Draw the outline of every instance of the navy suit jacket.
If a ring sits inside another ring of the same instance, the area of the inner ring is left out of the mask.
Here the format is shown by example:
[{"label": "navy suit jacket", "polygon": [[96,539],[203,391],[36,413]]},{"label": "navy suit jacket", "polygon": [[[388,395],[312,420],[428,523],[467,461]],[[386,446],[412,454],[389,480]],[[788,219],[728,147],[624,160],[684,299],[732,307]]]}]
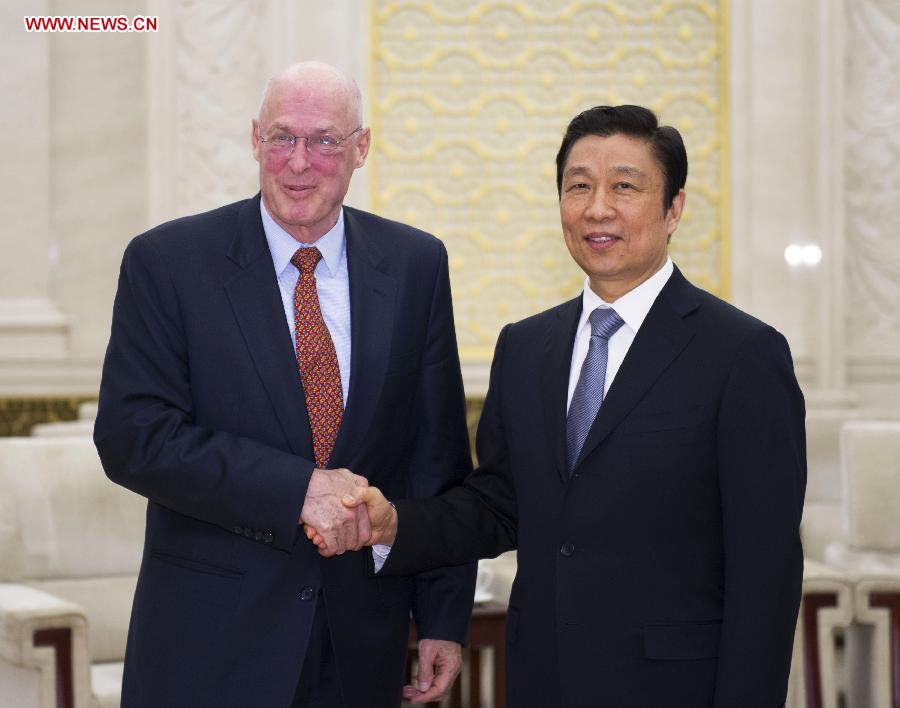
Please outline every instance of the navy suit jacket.
[{"label": "navy suit jacket", "polygon": [[570,363],[581,297],[503,329],[499,338],[477,441],[480,466],[463,485],[432,500],[398,501],[399,532],[383,573],[404,573],[442,563],[458,563],[518,547],[518,572],[512,589],[507,626],[508,706],[644,708],[778,708],[784,702],[803,574],[799,529],[805,485],[804,404],[785,339],[772,328],[689,284],[677,268],[650,310],[610,388],[570,478],[565,466],[565,415]]},{"label": "navy suit jacket", "polygon": [[[462,642],[467,635],[474,585],[474,565],[441,569],[411,578],[374,578],[370,549],[324,560],[297,526],[313,464],[310,429],[296,361],[263,228],[258,197],[162,225],[132,240],[124,255],[103,374],[95,439],[106,474],[114,481],[148,498],[145,546],[129,631],[123,691],[123,706],[289,706],[297,684],[319,591],[323,591],[347,707],[396,706],[400,700],[411,609],[421,636]],[[445,248],[436,238],[410,227],[345,207],[351,314],[352,356],[348,401],[330,467],[348,467],[398,498],[436,494],[462,480],[471,469]]]}]

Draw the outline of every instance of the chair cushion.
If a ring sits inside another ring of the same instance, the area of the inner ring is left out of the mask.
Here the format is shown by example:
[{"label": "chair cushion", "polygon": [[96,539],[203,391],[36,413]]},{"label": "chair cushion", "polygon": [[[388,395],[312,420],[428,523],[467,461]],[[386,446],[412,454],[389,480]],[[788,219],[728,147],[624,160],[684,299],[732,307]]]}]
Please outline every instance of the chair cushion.
[{"label": "chair cushion", "polygon": [[860,421],[844,424],[840,438],[844,484],[844,509],[848,545],[855,548],[885,552],[900,552],[900,484],[896,483],[900,475],[900,422],[878,421]]},{"label": "chair cushion", "polygon": [[92,664],[91,668],[91,678],[93,698],[92,703],[92,708],[119,708],[121,701],[121,691],[124,666],[122,662]]},{"label": "chair cushion", "polygon": [[0,580],[15,582],[63,578],[136,575],[140,564],[146,504],[143,498],[113,483],[106,478],[91,438],[0,438],[0,548]]}]

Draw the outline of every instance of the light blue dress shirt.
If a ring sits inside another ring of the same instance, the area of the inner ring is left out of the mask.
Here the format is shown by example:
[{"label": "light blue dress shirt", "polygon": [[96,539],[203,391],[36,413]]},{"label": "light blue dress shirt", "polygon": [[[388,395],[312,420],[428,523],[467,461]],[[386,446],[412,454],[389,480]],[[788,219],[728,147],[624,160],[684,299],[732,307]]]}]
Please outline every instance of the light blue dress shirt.
[{"label": "light blue dress shirt", "polygon": [[343,401],[346,408],[350,377],[351,355],[351,320],[348,271],[343,213],[342,209],[334,227],[312,244],[300,244],[271,217],[261,198],[260,207],[263,227],[274,266],[289,331],[296,351],[296,341],[294,307],[294,294],[299,271],[290,261],[297,248],[316,246],[323,255],[315,270],[317,292],[323,317],[335,347],[340,371]]},{"label": "light blue dress shirt", "polygon": [[[261,198],[260,207],[263,227],[274,266],[289,331],[296,351],[296,339],[293,298],[299,271],[290,261],[298,248],[316,246],[323,255],[315,270],[317,292],[322,313],[336,350],[340,371],[343,401],[346,409],[350,376],[351,354],[351,318],[345,230],[342,209],[335,226],[313,244],[301,244],[282,228],[268,213]],[[372,548],[373,558],[376,572],[380,570],[386,560],[390,547],[378,544]]]}]

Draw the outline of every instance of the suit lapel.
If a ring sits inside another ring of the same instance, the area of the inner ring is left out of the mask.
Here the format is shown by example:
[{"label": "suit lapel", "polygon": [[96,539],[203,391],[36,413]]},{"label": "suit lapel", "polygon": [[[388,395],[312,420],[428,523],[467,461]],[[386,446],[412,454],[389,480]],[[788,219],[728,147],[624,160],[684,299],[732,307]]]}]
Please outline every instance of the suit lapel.
[{"label": "suit lapel", "polygon": [[649,311],[616,376],[583,445],[576,467],[606,438],[641,399],[647,391],[671,363],[683,350],[693,336],[693,332],[683,323],[683,317],[699,305],[692,287],[676,267],[672,275]]},{"label": "suit lapel", "polygon": [[541,369],[542,373],[542,392],[546,425],[556,466],[562,481],[567,481],[569,476],[566,466],[565,436],[566,414],[566,404],[572,353],[576,329],[582,306],[582,298],[579,296],[557,308],[548,323]]},{"label": "suit lapel", "polygon": [[344,208],[344,220],[346,233],[351,313],[351,373],[346,407],[332,458],[334,465],[353,467],[353,454],[361,448],[363,439],[370,427],[385,379],[391,347],[397,285],[396,280],[379,269],[384,257],[371,234],[366,234],[353,209]]},{"label": "suit lapel", "polygon": [[237,233],[227,255],[242,269],[227,281],[224,286],[235,316],[257,370],[293,453],[312,459],[311,432],[291,338],[285,322],[284,311],[271,257],[263,230],[258,196],[245,203],[239,212]]}]

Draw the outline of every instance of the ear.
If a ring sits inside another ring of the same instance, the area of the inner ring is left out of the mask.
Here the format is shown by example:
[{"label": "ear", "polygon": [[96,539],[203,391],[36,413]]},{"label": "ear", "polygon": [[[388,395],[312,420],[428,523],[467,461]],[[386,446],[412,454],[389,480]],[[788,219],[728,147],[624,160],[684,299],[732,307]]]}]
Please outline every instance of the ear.
[{"label": "ear", "polygon": [[671,236],[678,227],[684,208],[686,197],[685,189],[680,189],[673,199],[671,205],[666,213],[667,229],[667,235]]},{"label": "ear", "polygon": [[253,155],[258,163],[260,160],[260,154],[261,144],[259,140],[259,125],[257,119],[252,119],[251,124],[251,144]]},{"label": "ear", "polygon": [[371,139],[371,133],[370,128],[367,127],[360,131],[360,136],[357,140],[356,144],[357,152],[357,158],[355,168],[359,168],[364,165],[369,151]]}]

